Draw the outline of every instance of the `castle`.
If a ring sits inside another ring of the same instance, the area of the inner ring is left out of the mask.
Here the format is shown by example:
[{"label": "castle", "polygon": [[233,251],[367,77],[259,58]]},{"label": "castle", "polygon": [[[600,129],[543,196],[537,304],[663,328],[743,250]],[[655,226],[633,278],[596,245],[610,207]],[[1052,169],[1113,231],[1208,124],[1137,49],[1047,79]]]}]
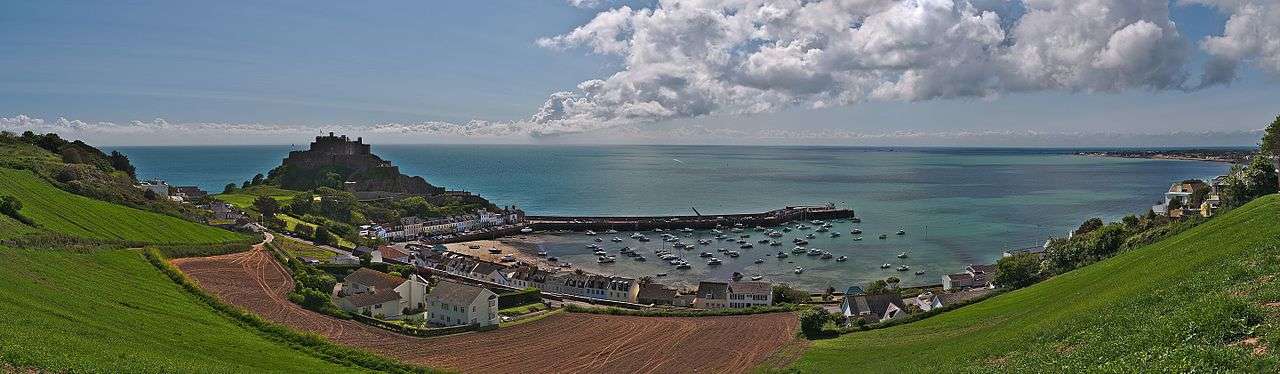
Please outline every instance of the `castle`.
[{"label": "castle", "polygon": [[[338,136],[331,132],[326,136],[317,136],[306,151],[291,151],[283,161],[282,170],[307,176],[314,181],[318,170],[338,171],[345,180],[344,188],[362,198],[377,198],[408,194],[429,196],[443,194],[445,189],[428,184],[422,177],[411,177],[400,174],[399,168],[371,153],[370,145],[362,143],[362,137],[352,141],[346,135]],[[289,178],[284,181],[285,187],[310,187],[305,185],[299,185],[301,178]]]}]

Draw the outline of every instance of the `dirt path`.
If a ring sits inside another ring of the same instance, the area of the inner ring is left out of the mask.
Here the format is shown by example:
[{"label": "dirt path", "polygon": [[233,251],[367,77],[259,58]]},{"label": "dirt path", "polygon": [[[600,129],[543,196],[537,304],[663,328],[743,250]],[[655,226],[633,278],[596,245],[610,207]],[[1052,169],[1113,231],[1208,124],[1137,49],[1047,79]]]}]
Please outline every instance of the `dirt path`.
[{"label": "dirt path", "polygon": [[352,321],[340,320],[303,309],[287,300],[286,295],[293,287],[293,282],[282,267],[259,245],[249,252],[202,258],[177,259],[172,262],[210,292],[225,301],[248,309],[272,321],[323,335],[334,341],[416,364],[465,372],[516,373],[532,371],[566,373],[663,373],[688,372],[740,373],[747,372],[794,338],[799,323],[792,313],[724,317],[680,318],[634,317],[566,313],[548,317],[542,320],[493,331],[426,339],[405,336]]}]

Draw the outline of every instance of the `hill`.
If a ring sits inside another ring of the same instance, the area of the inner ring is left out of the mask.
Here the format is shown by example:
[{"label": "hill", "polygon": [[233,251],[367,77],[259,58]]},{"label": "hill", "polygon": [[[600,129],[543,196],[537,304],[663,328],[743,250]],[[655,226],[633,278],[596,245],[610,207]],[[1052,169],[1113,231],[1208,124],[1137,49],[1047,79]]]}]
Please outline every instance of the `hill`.
[{"label": "hill", "polygon": [[267,339],[218,314],[157,271],[137,251],[115,250],[88,253],[0,248],[0,316],[0,332],[0,361],[16,367],[41,369],[56,372],[343,372],[354,371],[292,349],[287,346]]},{"label": "hill", "polygon": [[[167,244],[201,244],[230,242],[246,239],[243,235],[161,214],[131,208],[88,198],[61,190],[28,171],[0,168],[0,194],[16,197],[23,205],[21,213],[35,222],[40,229],[77,237],[102,240]],[[16,224],[16,222],[0,222],[0,226]],[[1,238],[12,234],[0,234]]]},{"label": "hill", "polygon": [[1273,278],[1280,270],[1280,257],[1275,256],[1280,240],[1280,196],[1270,194],[1176,236],[1058,276],[1041,283],[918,322],[816,341],[792,369],[803,372],[970,372],[974,371],[1031,372],[1132,371],[1140,367],[1157,372],[1222,371],[1276,372],[1280,365],[1272,350],[1280,341],[1280,286]]}]

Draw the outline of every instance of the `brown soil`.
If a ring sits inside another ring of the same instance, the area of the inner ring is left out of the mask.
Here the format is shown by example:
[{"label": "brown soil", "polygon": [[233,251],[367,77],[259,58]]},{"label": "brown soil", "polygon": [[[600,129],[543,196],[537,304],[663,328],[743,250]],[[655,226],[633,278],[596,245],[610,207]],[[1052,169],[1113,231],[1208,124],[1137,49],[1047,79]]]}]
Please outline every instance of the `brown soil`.
[{"label": "brown soil", "polygon": [[416,364],[465,372],[510,373],[524,372],[593,373],[610,372],[645,373],[692,372],[737,373],[750,371],[795,338],[799,322],[792,313],[693,318],[662,318],[563,313],[537,321],[492,331],[433,338],[420,338],[405,336],[352,321],[342,320],[305,310],[287,300],[285,296],[293,287],[293,282],[282,267],[261,247],[249,252],[212,257],[180,259],[172,262],[210,292],[225,301],[245,308],[273,321],[299,330],[318,333],[336,342]]}]

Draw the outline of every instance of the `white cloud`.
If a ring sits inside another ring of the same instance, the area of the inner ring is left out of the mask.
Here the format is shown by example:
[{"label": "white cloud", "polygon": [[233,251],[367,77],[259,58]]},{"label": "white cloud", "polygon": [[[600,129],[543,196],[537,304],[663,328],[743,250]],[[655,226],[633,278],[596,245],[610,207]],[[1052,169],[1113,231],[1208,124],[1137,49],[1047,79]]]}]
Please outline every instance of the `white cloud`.
[{"label": "white cloud", "polygon": [[1207,37],[1199,43],[1201,48],[1211,56],[1212,60],[1206,65],[1202,85],[1225,83],[1235,79],[1241,64],[1251,63],[1263,71],[1276,76],[1280,76],[1280,1],[1272,0],[1184,0],[1184,2],[1211,6],[1229,15],[1223,35]]},{"label": "white cloud", "polygon": [[604,0],[567,0],[568,4],[576,8],[591,9],[597,8],[603,5],[608,1]]},{"label": "white cloud", "polygon": [[[792,107],[843,106],[878,100],[925,100],[945,98],[992,97],[1007,93],[1042,91],[1101,92],[1189,89],[1188,62],[1192,47],[1171,21],[1168,0],[774,0],[662,0],[651,9],[634,9],[625,6],[600,12],[595,18],[565,34],[539,39],[540,46],[558,49],[579,47],[594,53],[619,57],[625,67],[608,77],[583,82],[574,90],[552,94],[527,124],[535,135],[566,133],[630,124],[714,115],[772,112]],[[1280,75],[1280,23],[1272,0],[1189,0],[1213,4],[1233,14],[1225,35],[1200,43],[1226,67],[1248,59]]]}]

